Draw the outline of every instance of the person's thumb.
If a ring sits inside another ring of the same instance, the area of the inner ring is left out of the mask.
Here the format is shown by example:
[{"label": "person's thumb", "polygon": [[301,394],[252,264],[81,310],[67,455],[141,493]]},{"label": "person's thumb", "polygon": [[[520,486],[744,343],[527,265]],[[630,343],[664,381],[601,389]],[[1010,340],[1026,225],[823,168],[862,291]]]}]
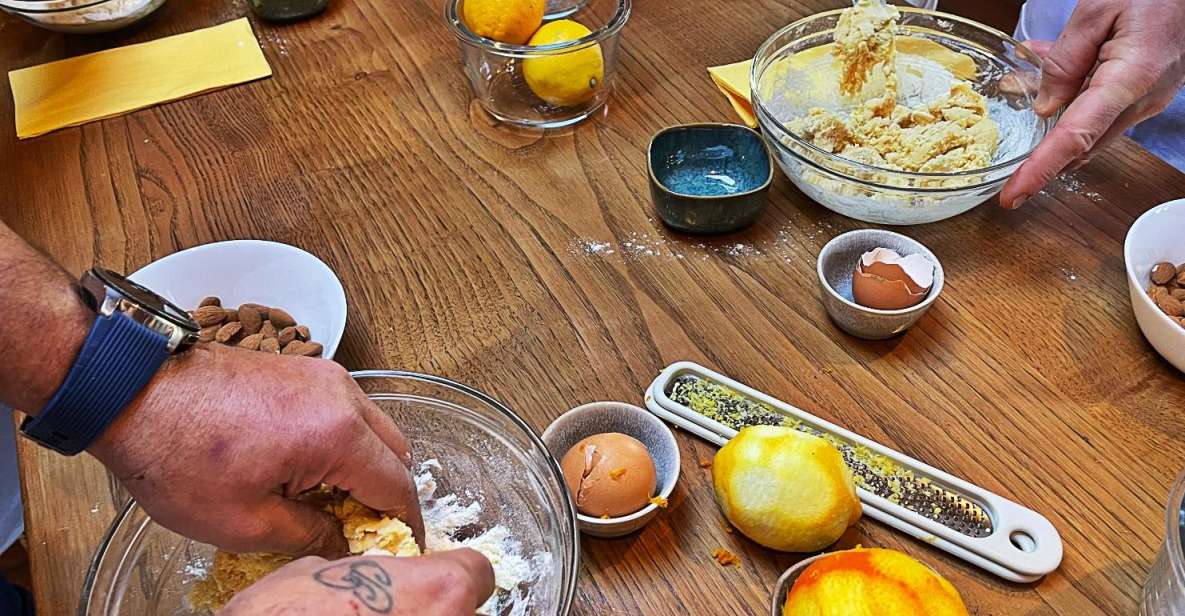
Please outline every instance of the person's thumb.
[{"label": "person's thumb", "polygon": [[249,515],[254,514],[255,526],[260,530],[248,538],[253,545],[251,551],[275,552],[296,556],[318,556],[329,559],[339,558],[348,554],[348,545],[343,534],[341,525],[334,516],[311,505],[274,494],[268,496]]}]

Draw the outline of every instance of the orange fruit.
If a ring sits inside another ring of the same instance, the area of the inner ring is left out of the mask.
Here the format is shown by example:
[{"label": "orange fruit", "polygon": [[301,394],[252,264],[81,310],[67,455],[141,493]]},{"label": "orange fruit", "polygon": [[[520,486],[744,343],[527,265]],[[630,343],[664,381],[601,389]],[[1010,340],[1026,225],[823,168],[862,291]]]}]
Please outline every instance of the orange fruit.
[{"label": "orange fruit", "polygon": [[764,546],[781,551],[802,552],[817,551],[833,543],[860,518],[862,510],[851,474],[838,450],[826,440],[788,427],[757,426],[746,428],[719,450],[713,463],[713,477],[717,503],[731,524],[751,539]]},{"label": "orange fruit", "polygon": [[542,24],[546,6],[546,0],[465,0],[462,6],[462,17],[465,24],[471,31],[480,36],[501,42],[521,45],[526,44]]},{"label": "orange fruit", "polygon": [[812,563],[799,575],[789,593],[782,616],[967,616],[968,612],[959,594],[950,582],[925,565],[902,553],[893,550],[856,548],[827,555]]}]

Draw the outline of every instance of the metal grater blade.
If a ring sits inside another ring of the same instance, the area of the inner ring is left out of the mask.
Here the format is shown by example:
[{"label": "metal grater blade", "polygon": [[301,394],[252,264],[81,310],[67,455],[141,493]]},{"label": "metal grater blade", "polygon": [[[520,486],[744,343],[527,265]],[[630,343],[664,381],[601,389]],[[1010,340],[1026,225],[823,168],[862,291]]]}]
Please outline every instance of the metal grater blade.
[{"label": "metal grater blade", "polygon": [[915,476],[913,471],[880,454],[804,423],[799,419],[761,402],[751,399],[724,385],[693,375],[682,375],[672,380],[667,394],[670,399],[705,417],[738,431],[746,427],[760,425],[786,426],[824,438],[836,447],[851,470],[857,486],[955,531],[974,538],[988,537],[993,533],[992,520],[986,510],[971,498],[935,484],[928,478]]}]

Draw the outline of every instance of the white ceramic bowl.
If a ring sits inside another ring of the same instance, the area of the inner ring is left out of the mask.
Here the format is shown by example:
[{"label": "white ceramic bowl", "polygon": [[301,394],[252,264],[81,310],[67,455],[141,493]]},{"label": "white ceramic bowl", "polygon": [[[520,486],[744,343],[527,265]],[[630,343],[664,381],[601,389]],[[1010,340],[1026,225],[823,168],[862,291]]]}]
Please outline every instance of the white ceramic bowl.
[{"label": "white ceramic bowl", "polygon": [[1165,203],[1149,210],[1135,221],[1127,235],[1124,247],[1124,256],[1132,306],[1137,322],[1147,340],[1166,360],[1185,373],[1185,329],[1162,312],[1148,296],[1146,290],[1151,285],[1150,274],[1152,266],[1158,262],[1167,261],[1177,264],[1185,263],[1185,198]]},{"label": "white ceramic bowl", "polygon": [[[616,432],[633,437],[644,444],[654,461],[657,475],[657,496],[668,500],[677,482],[681,466],[678,445],[669,427],[655,416],[639,407],[622,402],[593,402],[570,410],[552,422],[542,435],[542,440],[556,459],[561,459],[572,447],[585,438],[599,433]],[[659,507],[652,503],[630,515],[603,519],[581,514],[577,515],[580,531],[593,536],[607,538],[623,536],[639,530],[658,514]]]},{"label": "white ceramic bowl", "polygon": [[193,310],[204,296],[219,296],[225,306],[232,307],[244,303],[256,303],[283,308],[298,322],[310,328],[311,338],[323,344],[323,358],[333,358],[346,326],[347,307],[343,287],[330,268],[316,257],[296,247],[274,242],[255,240],[236,240],[202,245],[178,252],[153,262],[130,275],[130,279],[163,296],[184,310]]}]

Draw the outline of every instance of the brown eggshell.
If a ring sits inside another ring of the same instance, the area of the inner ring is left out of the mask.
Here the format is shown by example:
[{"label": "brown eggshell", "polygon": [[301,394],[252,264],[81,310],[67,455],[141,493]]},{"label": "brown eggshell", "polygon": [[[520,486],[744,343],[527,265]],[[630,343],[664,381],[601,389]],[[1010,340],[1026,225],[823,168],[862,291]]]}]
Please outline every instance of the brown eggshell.
[{"label": "brown eggshell", "polygon": [[922,302],[928,293],[911,293],[909,286],[904,280],[888,280],[881,276],[858,270],[853,277],[853,295],[856,302],[865,307],[882,310],[897,310],[912,307]]},{"label": "brown eggshell", "polygon": [[921,294],[924,296],[928,289],[917,284],[900,265],[893,263],[887,263],[880,261],[875,261],[867,265],[862,264],[858,266],[858,270],[862,269],[863,273],[878,276],[888,281],[901,281],[905,283],[908,289],[911,294]]},{"label": "brown eggshell", "polygon": [[566,482],[580,513],[593,517],[619,517],[637,512],[648,504],[657,487],[657,475],[654,463],[644,444],[629,436],[618,433],[605,433],[588,437],[574,445],[563,457],[561,466]]}]

